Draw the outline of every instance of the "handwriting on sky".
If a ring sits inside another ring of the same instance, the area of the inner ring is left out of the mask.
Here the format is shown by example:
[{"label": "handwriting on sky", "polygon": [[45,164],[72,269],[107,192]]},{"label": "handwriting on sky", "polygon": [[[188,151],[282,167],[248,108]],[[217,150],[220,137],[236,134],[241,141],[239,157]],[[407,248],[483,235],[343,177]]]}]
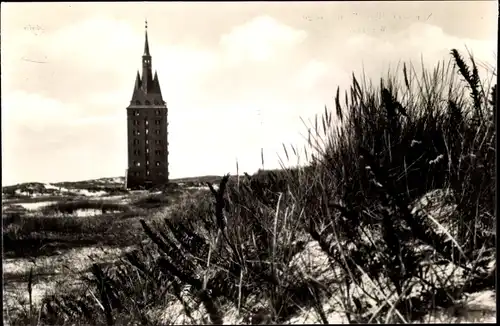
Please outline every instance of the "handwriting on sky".
[{"label": "handwriting on sky", "polygon": [[426,22],[432,19],[432,12],[424,15],[414,14],[400,14],[385,12],[376,12],[369,14],[363,14],[356,12],[352,12],[350,13],[346,13],[338,14],[332,17],[328,17],[320,15],[303,15],[303,19],[310,22],[317,21],[336,20],[341,23],[345,23],[351,33],[364,33],[368,34],[373,33],[383,33],[387,31],[395,24],[399,22]]},{"label": "handwriting on sky", "polygon": [[42,26],[38,25],[32,25],[30,24],[23,27],[24,31],[31,33],[35,35],[39,35],[43,33],[44,32],[44,28]]}]

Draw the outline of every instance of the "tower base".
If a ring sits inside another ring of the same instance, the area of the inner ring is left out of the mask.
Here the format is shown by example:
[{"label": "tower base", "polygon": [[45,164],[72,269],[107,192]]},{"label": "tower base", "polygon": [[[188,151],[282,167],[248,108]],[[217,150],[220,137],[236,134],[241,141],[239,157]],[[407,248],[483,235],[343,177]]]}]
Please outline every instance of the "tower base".
[{"label": "tower base", "polygon": [[166,187],[169,182],[168,178],[164,177],[155,177],[157,178],[136,176],[129,172],[128,171],[126,179],[126,188],[130,190],[148,190],[154,188],[159,188]]}]

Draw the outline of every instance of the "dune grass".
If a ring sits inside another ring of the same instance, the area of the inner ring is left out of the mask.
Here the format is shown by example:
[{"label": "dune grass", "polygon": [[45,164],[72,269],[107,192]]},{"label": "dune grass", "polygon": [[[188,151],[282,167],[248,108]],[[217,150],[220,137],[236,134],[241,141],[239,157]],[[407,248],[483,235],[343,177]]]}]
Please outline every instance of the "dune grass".
[{"label": "dune grass", "polygon": [[[495,173],[496,135],[494,120],[496,109],[496,87],[480,77],[473,57],[468,63],[453,49],[452,60],[418,76],[411,65],[401,66],[402,80],[396,78],[398,71],[381,80],[378,86],[354,78],[342,106],[338,89],[334,110],[328,110],[309,130],[308,166],[234,177],[224,176],[216,189],[209,183],[210,191],[200,191],[173,205],[162,223],[140,222],[151,243],[140,243],[137,250],[124,256],[120,263],[110,267],[93,266],[88,289],[77,294],[61,293],[48,299],[30,315],[24,315],[22,321],[32,320],[45,324],[89,323],[110,325],[127,323],[156,324],[179,323],[173,313],[166,314],[173,319],[160,321],[154,311],[164,310],[172,303],[180,303],[185,322],[221,324],[229,309],[236,309],[246,322],[283,323],[307,309],[315,311],[319,323],[334,322],[322,302],[334,298],[334,310],[344,321],[354,323],[403,323],[421,321],[430,312],[456,306],[467,292],[494,289],[496,265]],[[316,244],[327,262],[326,270],[320,273],[299,266],[296,259],[310,243]],[[299,153],[297,148],[284,146],[285,157]]]}]

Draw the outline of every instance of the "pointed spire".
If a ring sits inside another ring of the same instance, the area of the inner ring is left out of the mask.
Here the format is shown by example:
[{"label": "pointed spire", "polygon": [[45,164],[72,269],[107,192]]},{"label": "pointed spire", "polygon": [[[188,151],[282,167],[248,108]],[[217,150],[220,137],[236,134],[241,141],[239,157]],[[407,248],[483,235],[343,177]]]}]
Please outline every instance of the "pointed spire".
[{"label": "pointed spire", "polygon": [[131,101],[133,101],[137,99],[138,93],[141,87],[142,82],[141,81],[140,74],[139,76],[139,71],[137,71],[136,80],[135,80],[133,92]]},{"label": "pointed spire", "polygon": [[135,84],[135,88],[138,88],[136,89],[140,88],[141,81],[139,71],[138,69],[137,72]]},{"label": "pointed spire", "polygon": [[[146,19],[145,24],[146,31],[145,32],[145,39],[144,54],[142,57],[142,73],[137,72],[136,79],[134,86],[134,91],[133,100],[138,100],[143,101],[145,97],[152,96],[147,101],[154,102],[163,101],[161,95],[160,85],[158,81],[158,74],[156,71],[153,75],[152,68],[152,58],[150,54],[149,43],[147,31],[147,21]],[[158,94],[160,96],[157,98]]]},{"label": "pointed spire", "polygon": [[158,76],[156,69],[155,71],[153,83],[155,88],[155,90],[161,97],[161,89]]},{"label": "pointed spire", "polygon": [[148,29],[147,20],[146,18],[145,23],[145,43],[144,52],[144,56],[150,56],[149,45],[148,38],[147,27]]}]

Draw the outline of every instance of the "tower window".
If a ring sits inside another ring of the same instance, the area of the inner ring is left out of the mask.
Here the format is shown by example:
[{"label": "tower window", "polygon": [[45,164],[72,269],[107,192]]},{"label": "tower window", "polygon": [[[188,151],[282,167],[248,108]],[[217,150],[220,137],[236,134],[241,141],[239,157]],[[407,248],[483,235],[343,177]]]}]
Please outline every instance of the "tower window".
[{"label": "tower window", "polygon": [[149,134],[149,130],[147,127],[145,130],[145,134],[148,135]]},{"label": "tower window", "polygon": [[136,105],[140,105],[142,103],[138,100],[136,100],[135,103]]},{"label": "tower window", "polygon": [[161,120],[155,120],[155,124],[158,125],[160,125],[161,121],[160,123]]},{"label": "tower window", "polygon": [[147,100],[145,103],[147,105],[151,105],[151,102]]},{"label": "tower window", "polygon": [[135,145],[139,144],[139,140],[138,139],[134,139],[134,144],[137,144]]},{"label": "tower window", "polygon": [[140,162],[134,161],[134,165],[138,167],[140,167]]},{"label": "tower window", "polygon": [[148,170],[147,169],[146,173],[149,177],[150,174],[150,171]]},{"label": "tower window", "polygon": [[155,155],[161,155],[161,151],[159,150],[155,150]]},{"label": "tower window", "polygon": [[146,140],[146,144],[149,144],[149,142],[150,141]]},{"label": "tower window", "polygon": [[138,150],[134,150],[134,155],[140,155],[140,151]]},{"label": "tower window", "polygon": [[150,160],[146,161],[146,165],[149,166],[149,161]]},{"label": "tower window", "polygon": [[139,111],[135,110],[134,112],[134,116],[139,116]]},{"label": "tower window", "polygon": [[149,154],[149,148],[146,148],[146,153]]},{"label": "tower window", "polygon": [[146,127],[148,124],[148,120],[145,121]]},{"label": "tower window", "polygon": [[160,110],[156,110],[156,115],[160,115]]},{"label": "tower window", "polygon": [[155,144],[161,144],[161,140],[155,140]]},{"label": "tower window", "polygon": [[158,129],[156,129],[155,132],[155,134],[160,134],[160,130]]},{"label": "tower window", "polygon": [[135,172],[135,176],[140,176],[140,173],[139,172]]},{"label": "tower window", "polygon": [[[159,103],[156,99],[154,102],[155,105],[159,105]],[[156,111],[159,112],[159,110]],[[157,114],[159,114],[158,112]]]},{"label": "tower window", "polygon": [[160,166],[160,162],[158,161],[156,161],[156,166]]}]

